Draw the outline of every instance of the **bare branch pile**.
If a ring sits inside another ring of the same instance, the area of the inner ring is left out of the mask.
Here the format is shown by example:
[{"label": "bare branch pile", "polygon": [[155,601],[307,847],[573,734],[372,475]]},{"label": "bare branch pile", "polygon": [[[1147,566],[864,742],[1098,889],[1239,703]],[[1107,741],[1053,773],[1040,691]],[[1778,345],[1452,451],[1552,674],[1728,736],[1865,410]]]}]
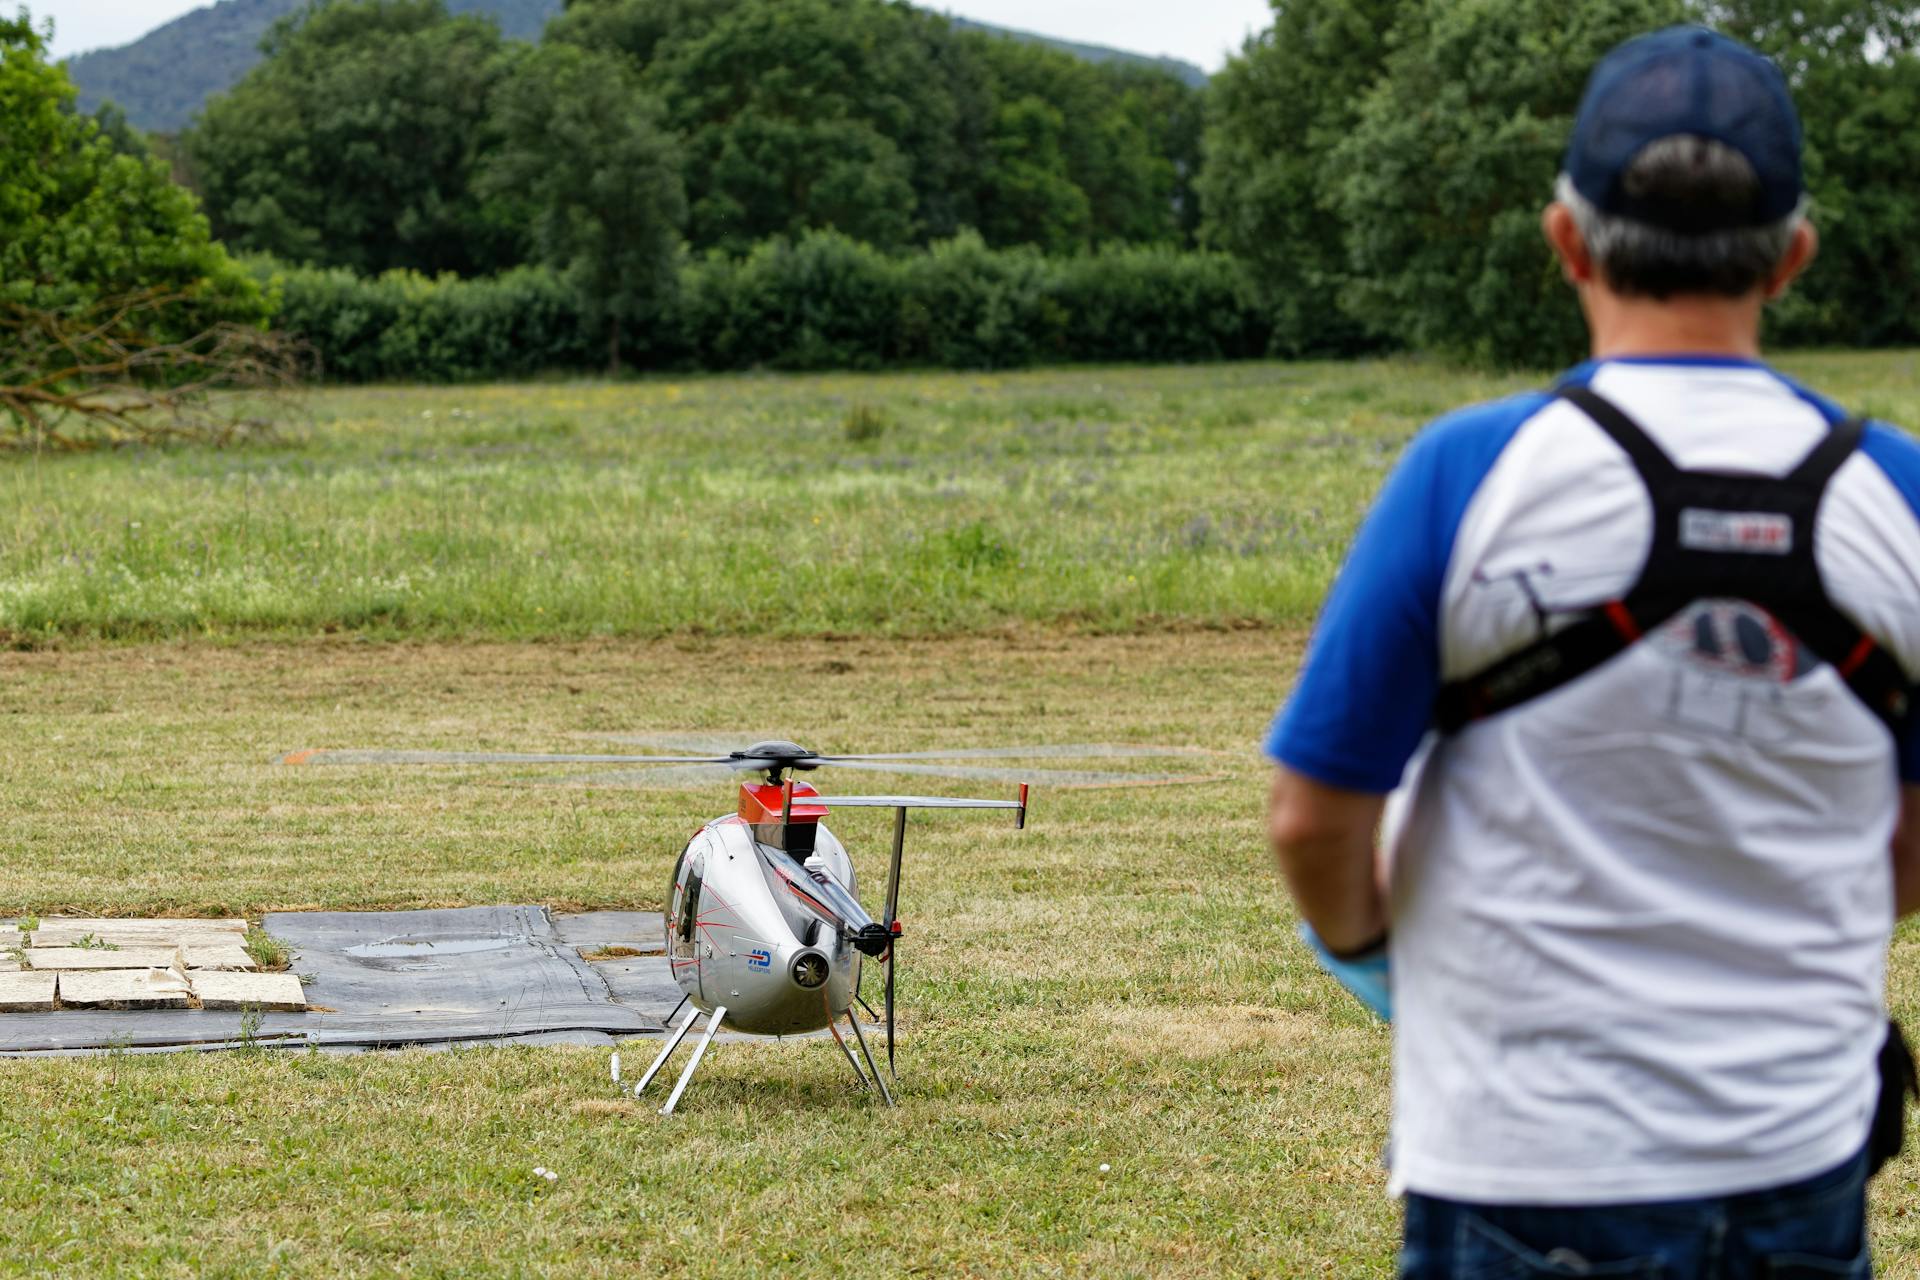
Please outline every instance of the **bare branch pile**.
[{"label": "bare branch pile", "polygon": [[181,316],[190,314],[195,298],[179,289],[156,287],[104,298],[61,311],[0,302],[0,451],[83,451],[129,445],[185,441],[225,445],[273,434],[266,397],[294,386],[302,369],[302,350],[283,335],[241,324],[216,322],[179,337]]}]

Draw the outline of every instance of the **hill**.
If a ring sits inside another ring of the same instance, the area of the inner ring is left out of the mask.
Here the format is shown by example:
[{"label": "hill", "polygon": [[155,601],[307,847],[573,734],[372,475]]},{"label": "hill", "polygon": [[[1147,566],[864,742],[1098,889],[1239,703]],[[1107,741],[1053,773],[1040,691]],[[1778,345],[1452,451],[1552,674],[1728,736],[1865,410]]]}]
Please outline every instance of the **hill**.
[{"label": "hill", "polygon": [[948,14],[955,28],[977,31],[1058,49],[1090,62],[1130,65],[1165,71],[1195,88],[1204,87],[1210,79],[1205,71],[1192,63],[1168,56],[1152,56],[1099,45],[1088,44],[990,25]]},{"label": "hill", "polygon": [[[235,84],[260,59],[259,44],[274,22],[303,6],[306,0],[225,0],[191,12],[123,47],[84,53],[68,61],[68,72],[79,89],[82,108],[90,111],[104,99],[117,103],[137,127],[167,134],[184,128],[205,101]],[[475,12],[495,16],[506,35],[525,39],[536,39],[548,19],[560,10],[559,0],[449,0],[448,7],[456,13]]]},{"label": "hill", "polygon": [[[207,99],[234,85],[259,59],[259,43],[275,21],[301,7],[307,0],[222,0],[164,25],[126,46],[77,55],[67,63],[85,111],[109,99],[120,106],[134,125],[151,132],[172,133],[184,128]],[[1050,38],[953,17],[956,26],[1055,47],[1090,61],[1134,64],[1168,71],[1191,85],[1205,85],[1207,77],[1201,69],[1183,61]],[[560,6],[560,0],[448,0],[451,11],[492,14],[510,37],[534,40]]]}]

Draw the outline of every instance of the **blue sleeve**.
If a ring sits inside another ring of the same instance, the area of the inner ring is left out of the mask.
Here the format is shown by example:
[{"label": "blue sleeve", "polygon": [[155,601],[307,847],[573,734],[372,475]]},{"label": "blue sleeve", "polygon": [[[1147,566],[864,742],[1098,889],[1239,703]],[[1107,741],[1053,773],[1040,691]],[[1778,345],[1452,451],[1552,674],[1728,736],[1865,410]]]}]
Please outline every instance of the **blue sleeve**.
[{"label": "blue sleeve", "polygon": [[1366,518],[1322,612],[1296,688],[1273,725],[1265,749],[1273,761],[1330,786],[1376,794],[1393,790],[1428,729],[1439,684],[1439,615],[1442,590],[1458,526],[1475,491],[1521,425],[1547,403],[1545,395],[1531,394],[1461,411],[1433,423],[1411,443]]},{"label": "blue sleeve", "polygon": [[[1868,424],[1861,449],[1884,473],[1920,519],[1920,446],[1913,438],[1894,428],[1876,422]],[[1920,783],[1920,713],[1910,717],[1902,739],[1898,745],[1899,773],[1903,783]]]}]

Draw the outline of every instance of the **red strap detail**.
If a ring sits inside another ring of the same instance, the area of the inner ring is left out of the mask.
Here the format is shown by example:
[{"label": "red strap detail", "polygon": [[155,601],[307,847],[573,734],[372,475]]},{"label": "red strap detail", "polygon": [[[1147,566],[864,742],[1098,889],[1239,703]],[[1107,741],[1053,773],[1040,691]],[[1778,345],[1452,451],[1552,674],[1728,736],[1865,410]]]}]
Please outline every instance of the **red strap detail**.
[{"label": "red strap detail", "polygon": [[1642,637],[1642,632],[1622,600],[1615,600],[1607,603],[1604,607],[1605,614],[1621,637],[1629,643],[1638,642]]},{"label": "red strap detail", "polygon": [[1872,654],[1876,646],[1875,640],[1870,636],[1863,635],[1849,655],[1838,668],[1838,673],[1843,680],[1852,678]]}]

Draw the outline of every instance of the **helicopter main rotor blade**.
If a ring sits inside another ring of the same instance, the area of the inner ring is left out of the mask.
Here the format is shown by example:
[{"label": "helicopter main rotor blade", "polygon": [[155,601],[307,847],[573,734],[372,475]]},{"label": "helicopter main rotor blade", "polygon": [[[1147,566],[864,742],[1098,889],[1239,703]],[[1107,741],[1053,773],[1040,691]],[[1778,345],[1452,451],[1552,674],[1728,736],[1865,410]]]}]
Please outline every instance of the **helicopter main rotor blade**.
[{"label": "helicopter main rotor blade", "polygon": [[[819,754],[810,758],[822,762],[999,759],[1128,759],[1213,757],[1220,753],[1201,748],[1099,743],[1077,743],[978,748],[954,748],[892,753]],[[725,734],[581,733],[579,737],[638,746],[683,750],[707,750],[724,755],[737,744],[768,741],[768,734],[731,733]]]},{"label": "helicopter main rotor blade", "polygon": [[1207,775],[1140,774],[1091,770],[1027,769],[874,762],[832,758],[823,762],[836,768],[878,773],[920,775],[972,781],[1005,782],[1044,781],[1053,786],[1094,788],[1187,783],[1211,780]]},{"label": "helicopter main rotor blade", "polygon": [[310,749],[288,753],[280,763],[287,765],[443,765],[512,764],[722,765],[732,767],[753,767],[752,763],[724,757],[692,756],[683,757],[566,753],[478,752],[458,751],[326,749]]},{"label": "helicopter main rotor blade", "polygon": [[815,758],[828,763],[962,759],[1020,759],[1081,758],[1138,759],[1172,757],[1201,757],[1217,754],[1200,748],[1143,746],[1115,744],[1054,744],[1050,745],[970,749],[951,749],[896,753],[822,754]]}]

